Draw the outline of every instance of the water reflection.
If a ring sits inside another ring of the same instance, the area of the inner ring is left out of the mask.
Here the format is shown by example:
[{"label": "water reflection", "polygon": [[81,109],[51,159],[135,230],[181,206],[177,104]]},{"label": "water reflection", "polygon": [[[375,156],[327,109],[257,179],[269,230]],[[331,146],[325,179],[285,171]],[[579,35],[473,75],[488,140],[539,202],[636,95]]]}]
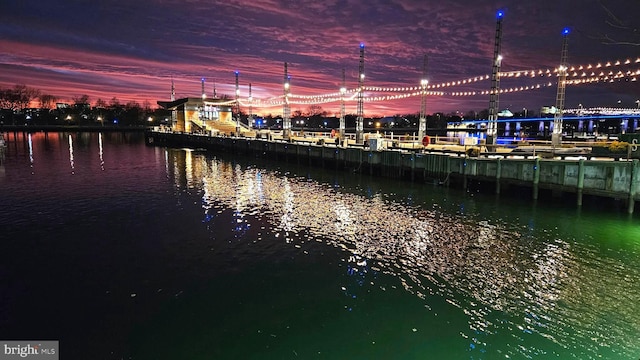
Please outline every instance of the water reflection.
[{"label": "water reflection", "polygon": [[73,146],[73,141],[72,136],[70,133],[68,136],[69,149],[69,153],[70,165],[72,174],[74,173],[75,169],[74,161]]},{"label": "water reflection", "polygon": [[99,133],[98,141],[99,145],[99,157],[101,170],[104,171],[104,167],[103,148],[102,133]]},{"label": "water reflection", "polygon": [[[46,169],[46,163],[53,152],[59,149],[68,154],[68,163],[73,175],[78,169],[78,156],[83,159],[82,165],[84,170],[90,171],[93,164],[98,164],[88,159],[84,161],[84,153],[96,151],[98,155],[99,165],[99,170],[104,171],[106,163],[105,158],[105,141],[110,144],[111,143],[121,144],[126,137],[124,134],[114,133],[57,133],[37,132],[31,133],[24,132],[20,133],[15,133],[5,136],[10,140],[6,149],[6,156],[11,159],[23,159],[28,162],[32,175]],[[38,161],[44,159],[45,161]]]},{"label": "water reflection", "polygon": [[33,166],[34,160],[33,151],[32,138],[30,133],[28,136],[28,142],[29,156],[30,166],[32,170],[32,175],[33,173]]},{"label": "water reflection", "polygon": [[[475,214],[455,214],[397,203],[376,193],[369,197],[339,191],[337,186],[324,185],[307,179],[251,167],[243,167],[190,151],[169,151],[168,158],[174,169],[176,188],[186,187],[202,194],[203,217],[205,221],[226,209],[233,209],[236,230],[240,237],[251,224],[268,224],[283,242],[297,246],[307,241],[318,241],[345,250],[349,274],[358,278],[357,286],[378,287],[373,279],[380,272],[397,277],[406,290],[423,299],[428,310],[435,296],[468,315],[468,328],[459,334],[470,342],[470,351],[481,354],[490,349],[507,357],[559,356],[568,353],[578,358],[637,356],[640,325],[639,287],[635,285],[640,278],[637,252],[614,253],[595,247],[586,234],[577,232],[572,240],[557,230],[537,228],[534,222],[522,225],[481,218]],[[346,286],[341,290],[355,297],[356,291]]]}]

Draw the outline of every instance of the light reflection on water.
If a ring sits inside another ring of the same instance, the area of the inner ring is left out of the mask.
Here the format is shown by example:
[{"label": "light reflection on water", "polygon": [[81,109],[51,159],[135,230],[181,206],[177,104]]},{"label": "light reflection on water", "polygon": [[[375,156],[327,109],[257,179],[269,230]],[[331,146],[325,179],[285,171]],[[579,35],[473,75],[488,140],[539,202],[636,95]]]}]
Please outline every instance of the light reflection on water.
[{"label": "light reflection on water", "polygon": [[483,219],[476,214],[456,214],[404,204],[375,195],[369,197],[340,191],[336,187],[277,172],[231,164],[186,150],[183,178],[181,164],[171,151],[165,156],[173,169],[177,188],[183,186],[180,179],[185,179],[187,188],[202,193],[203,218],[214,217],[223,209],[233,208],[237,232],[259,223],[268,223],[282,240],[297,247],[307,241],[318,241],[345,250],[350,274],[361,277],[361,284],[376,286],[372,275],[380,272],[397,277],[407,291],[423,299],[428,309],[431,297],[443,298],[468,316],[468,328],[459,334],[470,342],[470,351],[482,354],[489,349],[505,356],[531,357],[571,355],[578,358],[638,357],[640,327],[640,290],[636,284],[640,278],[636,252],[612,253],[595,245],[589,234],[578,232],[572,240],[560,229],[538,228],[534,225]]}]

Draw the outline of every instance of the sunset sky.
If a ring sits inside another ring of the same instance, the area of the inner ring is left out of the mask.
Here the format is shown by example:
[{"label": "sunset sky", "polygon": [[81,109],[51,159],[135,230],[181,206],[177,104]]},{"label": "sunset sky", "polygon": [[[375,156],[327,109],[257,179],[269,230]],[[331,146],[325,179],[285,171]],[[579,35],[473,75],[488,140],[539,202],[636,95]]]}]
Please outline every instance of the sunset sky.
[{"label": "sunset sky", "polygon": [[[212,95],[214,81],[218,93],[233,96],[235,84],[234,71],[240,71],[241,97],[248,97],[248,83],[252,84],[253,98],[265,99],[283,94],[283,63],[288,61],[292,94],[309,95],[337,92],[341,85],[341,71],[345,68],[348,89],[357,87],[360,43],[365,44],[365,86],[406,87],[419,85],[424,54],[428,56],[428,78],[431,85],[490,75],[493,52],[497,9],[503,9],[502,71],[553,69],[559,65],[562,43],[562,28],[569,26],[569,65],[574,66],[623,61],[621,65],[604,71],[636,71],[640,69],[640,45],[604,44],[601,37],[605,35],[619,42],[632,40],[640,44],[640,36],[606,23],[612,19],[598,0],[502,0],[366,0],[239,0],[217,1],[193,0],[0,0],[0,88],[24,84],[68,102],[74,97],[89,95],[90,100],[118,98],[121,102],[170,100],[171,76],[175,80],[176,97],[200,96],[202,76],[206,79],[206,93]],[[565,107],[614,106],[619,100],[624,107],[635,107],[640,95],[640,84],[628,77],[612,84],[596,83],[567,86]],[[501,94],[499,108],[517,111],[555,104],[556,92],[555,77],[502,78],[502,89],[554,82],[540,89]],[[455,96],[450,93],[490,90],[490,80],[438,89],[446,94],[429,96],[427,113],[478,110],[488,108],[489,95]],[[414,96],[403,100],[366,102],[365,115],[419,112],[420,96]],[[639,28],[640,0],[601,0],[624,25]],[[256,108],[254,112],[280,114],[282,107]],[[320,105],[331,113],[337,111],[339,102]],[[347,102],[347,113],[355,113],[356,103]],[[293,105],[292,110],[305,110],[309,105]]]}]

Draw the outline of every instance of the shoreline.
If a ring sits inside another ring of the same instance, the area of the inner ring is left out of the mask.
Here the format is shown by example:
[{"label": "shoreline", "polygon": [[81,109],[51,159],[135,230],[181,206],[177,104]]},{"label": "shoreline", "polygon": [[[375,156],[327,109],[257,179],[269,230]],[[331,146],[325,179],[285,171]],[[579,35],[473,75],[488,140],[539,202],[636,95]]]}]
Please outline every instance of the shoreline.
[{"label": "shoreline", "polygon": [[88,126],[68,125],[4,125],[0,125],[0,133],[19,132],[26,132],[30,133],[39,132],[114,132],[143,132],[149,128],[145,126],[96,126],[92,125]]}]

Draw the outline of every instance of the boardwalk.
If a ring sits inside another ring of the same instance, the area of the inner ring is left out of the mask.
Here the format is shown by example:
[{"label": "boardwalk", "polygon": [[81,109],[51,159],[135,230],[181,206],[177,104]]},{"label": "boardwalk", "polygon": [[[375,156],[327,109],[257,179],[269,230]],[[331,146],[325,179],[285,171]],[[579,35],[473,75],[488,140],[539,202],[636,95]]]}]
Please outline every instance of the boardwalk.
[{"label": "boardwalk", "polygon": [[561,159],[557,158],[546,159],[539,156],[514,156],[496,153],[486,156],[473,157],[458,148],[436,147],[413,151],[406,149],[377,150],[362,146],[345,146],[325,143],[319,144],[312,141],[303,143],[277,140],[235,137],[224,137],[153,131],[147,131],[145,142],[149,145],[200,148],[228,152],[250,154],[283,160],[294,159],[298,161],[330,168],[349,169],[376,175],[423,180],[435,179],[444,184],[457,183],[466,188],[469,180],[494,183],[496,193],[500,193],[503,185],[515,185],[530,188],[532,198],[537,200],[540,188],[576,194],[576,204],[581,207],[584,194],[626,200],[628,213],[633,213],[635,203],[640,197],[640,167],[638,159],[629,160],[570,158]]}]

